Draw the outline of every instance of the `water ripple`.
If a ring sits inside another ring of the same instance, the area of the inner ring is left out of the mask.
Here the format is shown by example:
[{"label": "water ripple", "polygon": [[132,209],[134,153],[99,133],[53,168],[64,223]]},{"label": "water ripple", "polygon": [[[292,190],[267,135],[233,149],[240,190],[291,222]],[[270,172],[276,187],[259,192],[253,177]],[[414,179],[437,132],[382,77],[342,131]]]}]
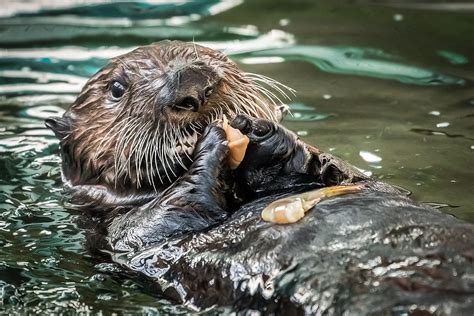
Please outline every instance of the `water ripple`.
[{"label": "water ripple", "polygon": [[23,0],[4,0],[2,4],[3,9],[0,13],[2,20],[10,23],[23,22],[22,18],[28,17],[28,21],[39,23],[45,22],[49,24],[97,26],[121,26],[121,27],[146,25],[150,26],[165,25],[179,25],[198,20],[204,16],[215,15],[230,9],[242,3],[242,0],[205,0],[197,1],[187,0],[177,1],[147,0],[128,2],[122,2],[118,5],[112,2],[108,3],[101,0],[81,0],[78,4],[78,0],[64,0],[60,1],[50,0],[33,1]]},{"label": "water ripple", "polygon": [[[315,108],[309,106],[302,103],[289,103],[290,115],[285,116],[285,121],[315,121],[324,120],[336,115],[332,114],[326,114],[317,112]],[[300,136],[305,136],[304,134]]]},{"label": "water ripple", "polygon": [[418,134],[430,136],[445,136],[451,138],[463,138],[471,140],[474,140],[474,138],[468,137],[464,135],[460,134],[453,134],[436,130],[427,129],[423,128],[413,128],[409,130]]},{"label": "water ripple", "polygon": [[306,46],[293,46],[277,49],[273,49],[251,53],[250,56],[255,57],[259,57],[263,56],[270,57],[280,57],[290,61],[303,61],[311,63],[321,70],[331,73],[355,75],[386,79],[396,80],[403,83],[428,86],[431,85],[465,85],[465,79],[436,72],[429,69],[413,65],[405,64],[398,58],[378,49],[353,47]]},{"label": "water ripple", "polygon": [[[129,47],[100,47],[95,49],[82,47],[66,46],[53,48],[31,49],[0,49],[0,94],[11,95],[20,95],[26,93],[33,93],[42,95],[46,93],[69,94],[78,93],[89,77],[107,63],[108,59],[128,52],[136,48],[135,46]],[[251,51],[285,47],[292,44],[294,40],[292,35],[278,30],[274,30],[251,39],[211,41],[197,42],[200,44],[232,54],[238,54]],[[11,69],[11,65],[20,64],[24,66],[20,69]]]}]

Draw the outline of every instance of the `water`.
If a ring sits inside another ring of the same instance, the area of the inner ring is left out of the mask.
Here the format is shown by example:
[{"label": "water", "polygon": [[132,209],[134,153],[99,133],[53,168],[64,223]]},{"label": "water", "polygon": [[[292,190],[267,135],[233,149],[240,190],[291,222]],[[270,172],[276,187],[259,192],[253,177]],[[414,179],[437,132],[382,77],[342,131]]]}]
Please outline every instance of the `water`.
[{"label": "water", "polygon": [[85,251],[78,213],[62,198],[57,141],[42,123],[45,117],[61,114],[72,101],[85,81],[111,57],[141,45],[167,38],[198,42],[225,51],[247,71],[270,76],[296,89],[297,96],[290,105],[294,116],[285,119],[285,125],[298,133],[304,140],[345,159],[373,176],[411,191],[415,199],[440,206],[442,210],[470,222],[474,222],[473,196],[474,126],[474,40],[474,6],[469,3],[390,1],[300,1],[296,4],[267,0],[246,2],[210,0],[173,2],[145,1],[120,5],[98,1],[28,1],[2,0],[0,18],[0,312],[46,313],[67,311],[149,313],[187,311],[154,296],[126,277],[113,277],[118,268],[112,265],[95,262]]}]

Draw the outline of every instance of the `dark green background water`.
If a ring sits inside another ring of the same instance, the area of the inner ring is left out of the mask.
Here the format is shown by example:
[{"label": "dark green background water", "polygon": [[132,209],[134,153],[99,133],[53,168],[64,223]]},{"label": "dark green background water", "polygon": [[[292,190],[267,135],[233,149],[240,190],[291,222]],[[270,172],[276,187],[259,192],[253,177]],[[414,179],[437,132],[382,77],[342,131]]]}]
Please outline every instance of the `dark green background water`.
[{"label": "dark green background water", "polygon": [[226,51],[247,71],[268,75],[296,89],[297,95],[290,105],[294,116],[286,118],[285,125],[297,132],[306,141],[347,160],[376,177],[412,191],[415,199],[444,206],[442,210],[474,223],[474,193],[474,3],[441,1],[347,1],[219,1],[215,0],[187,1],[177,4],[148,1],[124,4],[107,3],[90,5],[94,1],[28,1],[0,0],[0,313],[66,311],[148,313],[185,310],[152,296],[131,280],[110,277],[116,266],[93,262],[83,247],[83,236],[77,222],[78,214],[62,200],[57,140],[43,126],[43,119],[51,115],[60,115],[72,101],[86,79],[113,56],[143,44],[168,38],[194,41]]}]

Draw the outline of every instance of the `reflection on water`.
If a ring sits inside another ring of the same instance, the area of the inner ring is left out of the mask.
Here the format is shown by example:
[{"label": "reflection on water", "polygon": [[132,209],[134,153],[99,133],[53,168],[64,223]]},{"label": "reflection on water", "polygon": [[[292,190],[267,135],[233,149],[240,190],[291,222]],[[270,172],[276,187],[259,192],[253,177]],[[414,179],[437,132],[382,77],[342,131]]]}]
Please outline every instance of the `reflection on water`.
[{"label": "reflection on water", "polygon": [[26,0],[4,0],[3,5],[4,10],[0,13],[0,17],[12,24],[18,21],[23,21],[22,18],[29,17],[28,21],[62,25],[67,24],[75,25],[102,26],[121,26],[126,27],[140,25],[178,25],[197,20],[204,16],[215,15],[241,4],[243,0],[202,0],[196,1],[188,0],[174,1],[148,0],[124,2],[109,2],[101,0],[65,0],[61,1],[49,0],[30,1]]},{"label": "reflection on water", "polygon": [[65,208],[61,189],[57,141],[43,123],[44,118],[61,114],[73,100],[85,81],[111,58],[141,45],[168,38],[198,42],[226,52],[247,71],[271,76],[297,90],[297,97],[289,104],[291,113],[284,123],[305,140],[350,161],[366,173],[410,190],[418,200],[430,203],[474,223],[471,188],[472,184],[474,94],[473,85],[472,9],[469,4],[394,2],[358,1],[356,6],[352,2],[310,1],[296,4],[266,0],[137,1],[122,3],[94,0],[43,1],[7,0],[2,2],[0,17],[0,307],[7,312],[20,311],[24,313],[107,312],[151,313],[183,311],[187,309],[156,298],[125,277],[113,278],[121,271],[116,265],[96,264],[87,254],[77,212]]},{"label": "reflection on water", "polygon": [[[335,115],[329,114],[318,113],[315,108],[301,103],[289,103],[289,115],[284,119],[287,121],[315,121],[328,119],[330,117]],[[303,136],[307,136],[307,132],[306,135],[300,135]]]},{"label": "reflection on water", "polygon": [[[387,54],[381,50],[350,47],[297,46],[292,47],[254,52],[252,55],[257,56],[276,56],[285,60],[296,60],[308,62],[313,64],[321,70],[333,73],[349,74],[397,80],[403,83],[423,85],[464,85],[465,81],[464,79],[435,72],[427,69],[406,64],[400,61],[395,57]],[[265,59],[261,60],[265,63]]]}]

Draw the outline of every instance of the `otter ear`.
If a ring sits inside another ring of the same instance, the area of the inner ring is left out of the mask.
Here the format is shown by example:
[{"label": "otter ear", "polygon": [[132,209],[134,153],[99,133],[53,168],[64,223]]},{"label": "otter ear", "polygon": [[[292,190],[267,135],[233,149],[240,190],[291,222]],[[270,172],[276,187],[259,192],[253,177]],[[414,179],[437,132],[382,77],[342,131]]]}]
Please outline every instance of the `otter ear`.
[{"label": "otter ear", "polygon": [[70,127],[67,120],[63,117],[50,117],[45,120],[45,123],[46,127],[52,130],[57,138],[60,140],[64,139],[70,132]]}]

